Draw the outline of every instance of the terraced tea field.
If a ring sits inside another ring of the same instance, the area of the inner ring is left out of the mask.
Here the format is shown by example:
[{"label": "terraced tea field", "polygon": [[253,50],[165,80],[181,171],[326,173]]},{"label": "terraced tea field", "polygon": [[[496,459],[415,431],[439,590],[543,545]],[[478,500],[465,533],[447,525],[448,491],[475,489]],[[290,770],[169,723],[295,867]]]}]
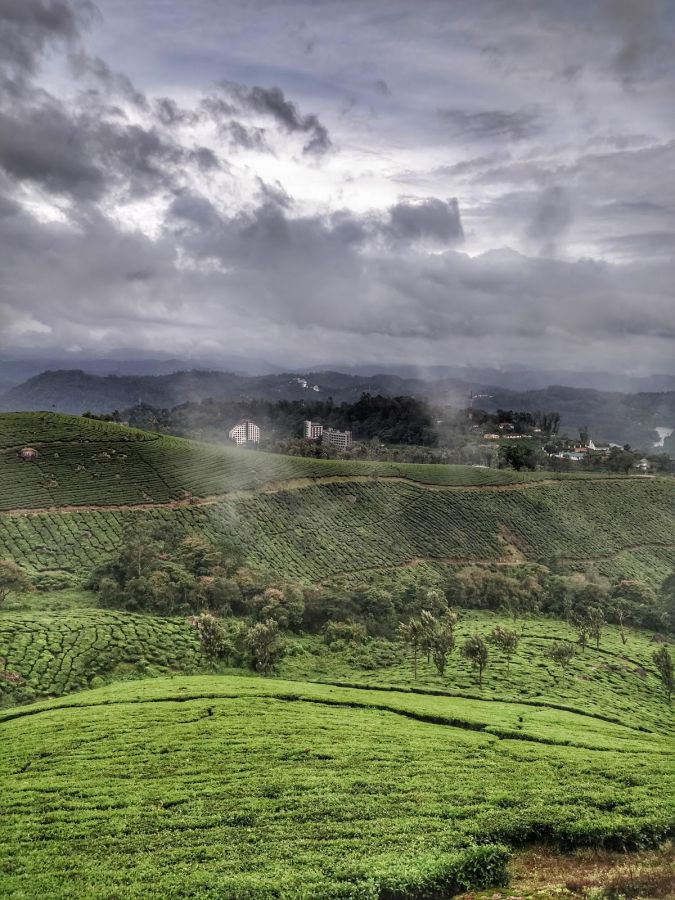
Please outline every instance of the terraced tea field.
[{"label": "terraced tea field", "polygon": [[[357,461],[337,461],[290,457],[200,443],[143,432],[108,423],[57,414],[13,413],[0,415],[0,510],[21,509],[45,509],[57,506],[117,506],[166,503],[172,501],[227,495],[282,483],[338,479],[403,479],[417,483],[450,487],[527,484],[552,478],[548,473],[523,474],[512,471],[468,467],[405,464],[395,465]],[[37,458],[26,462],[19,453],[25,445],[38,450]]]},{"label": "terraced tea field", "polygon": [[0,671],[0,706],[47,696],[58,696],[103,683],[102,679],[148,674],[161,674],[175,671],[189,673],[201,671],[207,666],[196,631],[183,620],[127,614],[91,608],[55,612],[0,611],[0,656],[5,672]]},{"label": "terraced tea field", "polygon": [[0,557],[13,558],[34,572],[67,571],[79,577],[114,552],[127,522],[146,520],[157,524],[172,521],[188,532],[234,536],[247,548],[249,561],[286,577],[316,580],[420,562],[447,565],[475,562],[512,562],[523,559],[547,563],[556,558],[576,568],[592,561],[609,574],[616,568],[658,584],[675,566],[675,480],[635,480],[603,482],[569,481],[531,485],[527,487],[435,490],[408,482],[344,480],[270,492],[259,491],[203,505],[160,506],[136,511],[118,508],[43,512],[27,515],[1,514]]},{"label": "terraced tea field", "polygon": [[445,896],[467,887],[500,884],[506,876],[507,850],[538,836],[561,848],[590,845],[627,848],[652,845],[672,832],[675,761],[671,740],[581,715],[516,704],[350,689],[264,679],[193,677],[116,685],[0,714],[3,815],[0,824],[0,866],[5,896],[173,898],[194,897],[362,898]]}]

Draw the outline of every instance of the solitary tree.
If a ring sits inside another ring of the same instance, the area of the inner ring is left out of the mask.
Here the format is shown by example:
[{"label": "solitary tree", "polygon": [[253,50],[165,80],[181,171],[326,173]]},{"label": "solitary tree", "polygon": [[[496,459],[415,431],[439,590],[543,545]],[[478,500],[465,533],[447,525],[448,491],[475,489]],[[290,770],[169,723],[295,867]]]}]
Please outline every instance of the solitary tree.
[{"label": "solitary tree", "polygon": [[599,649],[602,630],[605,623],[605,618],[603,610],[599,607],[588,607],[586,614],[586,618],[589,635],[596,641],[596,649]]},{"label": "solitary tree", "polygon": [[206,656],[213,661],[228,657],[234,649],[227,632],[221,621],[209,612],[204,612],[187,620],[197,629],[202,647]]},{"label": "solitary tree", "polygon": [[670,653],[666,647],[662,646],[653,653],[652,659],[658,671],[665,695],[668,703],[670,703],[674,685],[673,662]]},{"label": "solitary tree", "polygon": [[412,618],[406,623],[399,624],[398,633],[400,638],[411,650],[413,654],[413,663],[414,679],[417,680],[417,666],[420,647],[424,634],[424,628],[420,619]]},{"label": "solitary tree", "polygon": [[420,614],[419,619],[422,631],[420,641],[420,648],[427,658],[427,662],[430,662],[431,655],[433,648],[435,635],[438,623],[432,613],[425,609]]},{"label": "solitary tree", "polygon": [[483,672],[488,663],[489,655],[487,646],[480,636],[476,635],[467,638],[462,648],[462,655],[469,660],[473,668],[478,671],[479,684],[482,688],[482,678]]},{"label": "solitary tree", "polygon": [[11,592],[21,593],[31,588],[31,583],[24,570],[11,560],[0,560],[0,607]]},{"label": "solitary tree", "polygon": [[627,641],[627,637],[625,633],[625,625],[628,614],[627,603],[620,597],[616,602],[615,608],[622,644],[626,645]]},{"label": "solitary tree", "polygon": [[568,641],[557,641],[552,644],[548,654],[551,660],[561,667],[563,675],[576,653],[574,645]]},{"label": "solitary tree", "polygon": [[586,618],[582,616],[576,618],[576,624],[578,635],[578,643],[583,653],[585,652],[588,641],[588,629],[589,627]]},{"label": "solitary tree", "polygon": [[517,632],[506,629],[500,626],[496,626],[490,634],[488,640],[503,653],[507,661],[507,675],[510,671],[510,661],[517,649],[519,641],[519,636]]},{"label": "solitary tree", "polygon": [[283,656],[283,646],[280,639],[278,623],[272,618],[264,622],[260,622],[250,627],[245,634],[245,643],[251,652],[254,668],[263,674],[271,673],[279,659]]},{"label": "solitary tree", "polygon": [[432,655],[434,663],[439,675],[443,676],[445,671],[448,656],[454,648],[455,644],[455,640],[452,625],[448,622],[443,622],[438,623],[434,633],[432,645]]}]

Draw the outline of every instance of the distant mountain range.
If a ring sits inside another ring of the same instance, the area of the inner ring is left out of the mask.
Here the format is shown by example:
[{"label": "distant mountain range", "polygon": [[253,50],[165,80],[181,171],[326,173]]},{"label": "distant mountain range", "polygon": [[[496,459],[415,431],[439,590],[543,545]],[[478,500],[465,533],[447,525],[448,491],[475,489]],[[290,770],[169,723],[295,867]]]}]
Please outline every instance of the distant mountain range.
[{"label": "distant mountain range", "polygon": [[449,377],[430,379],[379,373],[368,375],[329,371],[256,375],[235,374],[231,372],[194,370],[144,375],[97,375],[78,370],[56,370],[42,372],[0,394],[0,411],[51,410],[80,414],[87,410],[98,413],[124,409],[142,402],[154,406],[170,408],[190,401],[197,402],[210,398],[222,400],[300,400],[332,397],[337,402],[357,400],[362,393],[415,396],[441,406],[463,408],[470,404],[487,410],[512,409],[531,412],[556,410],[561,415],[561,430],[573,436],[586,425],[596,440],[630,444],[648,451],[658,440],[656,429],[675,429],[675,391],[628,393],[555,385],[535,390],[513,390],[503,384],[486,386],[480,382]]}]

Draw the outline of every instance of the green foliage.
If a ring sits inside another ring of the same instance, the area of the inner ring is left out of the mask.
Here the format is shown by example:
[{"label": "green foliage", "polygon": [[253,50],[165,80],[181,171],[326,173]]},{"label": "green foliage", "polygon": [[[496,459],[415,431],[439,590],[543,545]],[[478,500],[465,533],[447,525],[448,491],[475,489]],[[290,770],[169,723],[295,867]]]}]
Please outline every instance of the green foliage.
[{"label": "green foliage", "polygon": [[551,660],[561,667],[564,673],[573,659],[576,653],[575,647],[570,641],[556,641],[551,646],[549,653]]},{"label": "green foliage", "polygon": [[4,560],[0,559],[0,605],[1,607],[11,592],[22,593],[31,589],[31,582],[23,569],[12,560]]},{"label": "green foliage", "polygon": [[282,587],[268,587],[261,593],[254,596],[249,604],[250,611],[258,621],[265,621],[274,620],[281,629],[290,629],[297,630],[302,622],[304,611],[304,598],[301,586],[291,584],[287,584]]},{"label": "green foliage", "polygon": [[95,685],[93,680],[174,672],[190,673],[202,670],[206,663],[196,631],[183,620],[138,615],[84,608],[55,613],[7,611],[0,616],[0,660],[5,660],[7,670],[16,674],[17,680],[0,679],[0,705],[9,705],[47,696],[60,696]]},{"label": "green foliage", "polygon": [[[213,546],[235,533],[246,552],[240,563],[270,571],[281,581],[319,581],[418,562],[432,566],[461,566],[469,570],[511,559],[553,565],[565,572],[592,564],[615,582],[637,580],[656,587],[673,569],[675,552],[667,537],[674,531],[675,483],[670,479],[605,479],[575,475],[553,479],[549,473],[443,466],[300,459],[201,444],[131,430],[115,424],[53,415],[13,414],[0,419],[40,449],[36,462],[23,462],[14,443],[0,453],[0,476],[3,486],[0,508],[43,510],[30,515],[2,514],[0,556],[14,559],[32,574],[56,572],[78,578],[118,552],[128,529],[196,536],[197,547],[185,551],[188,567],[209,566],[198,540]],[[535,602],[550,611],[571,599],[529,586],[511,570],[474,585],[465,580],[456,586],[464,605],[509,609],[514,617],[530,613]],[[657,629],[675,612],[669,593],[650,600],[648,593],[639,601],[630,599],[631,622]],[[374,590],[356,606],[372,606],[371,622],[382,622],[388,598]],[[387,628],[393,629],[402,612],[390,607]],[[346,605],[337,618],[351,618],[355,612]],[[606,593],[600,607],[614,601]]]},{"label": "green foliage", "polygon": [[662,646],[653,653],[652,659],[658,671],[661,681],[668,703],[670,703],[673,690],[674,679],[673,670],[673,662],[669,651],[666,646]]},{"label": "green foliage", "polygon": [[470,662],[472,666],[478,673],[479,686],[482,686],[482,679],[484,670],[487,666],[489,658],[489,654],[487,646],[480,636],[474,635],[467,638],[462,647],[462,655]]},{"label": "green foliage", "polygon": [[418,658],[423,641],[426,639],[426,625],[418,618],[412,618],[406,623],[401,623],[398,627],[398,635],[401,641],[409,648],[413,655],[413,676],[416,681],[417,677]]},{"label": "green foliage", "polygon": [[201,613],[200,615],[192,617],[187,621],[197,629],[204,653],[210,660],[228,659],[234,651],[234,647],[222,622],[210,613]]},{"label": "green foliage", "polygon": [[519,704],[262,679],[204,677],[153,679],[106,687],[0,715],[3,749],[0,760],[3,801],[0,854],[5,894],[52,898],[110,896],[161,898],[214,897],[343,898],[422,897],[504,884],[508,849],[542,840],[557,848],[655,846],[672,830],[675,767],[670,739],[585,715]]},{"label": "green foliage", "polygon": [[283,656],[285,649],[279,633],[279,625],[275,619],[269,619],[263,622],[259,622],[248,628],[244,636],[244,642],[250,651],[253,668],[262,674],[270,674],[274,669]]},{"label": "green foliage", "polygon": [[491,632],[487,640],[496,647],[503,654],[507,661],[507,675],[510,671],[510,667],[511,659],[517,650],[520,638],[518,633],[500,626],[496,626]]},{"label": "green foliage", "polygon": [[354,621],[348,622],[333,621],[328,623],[324,631],[324,641],[329,646],[351,644],[363,644],[367,638],[367,630],[363,624]]},{"label": "green foliage", "polygon": [[521,439],[523,440],[509,440],[501,443],[498,452],[500,465],[513,468],[517,471],[524,469],[535,470],[545,459],[540,444],[532,440]]},{"label": "green foliage", "polygon": [[444,675],[446,669],[448,657],[453,651],[455,644],[455,638],[453,629],[454,623],[447,617],[437,623],[434,629],[432,638],[431,647],[432,658],[437,671],[440,676]]},{"label": "green foliage", "polygon": [[163,537],[147,527],[128,531],[117,556],[94,572],[90,579],[90,585],[98,589],[101,606],[162,615],[177,615],[206,610],[222,613],[230,612],[232,604],[240,602],[240,592],[236,581],[228,577],[240,557],[231,551],[231,546],[211,544],[202,537],[173,535],[170,531]]}]

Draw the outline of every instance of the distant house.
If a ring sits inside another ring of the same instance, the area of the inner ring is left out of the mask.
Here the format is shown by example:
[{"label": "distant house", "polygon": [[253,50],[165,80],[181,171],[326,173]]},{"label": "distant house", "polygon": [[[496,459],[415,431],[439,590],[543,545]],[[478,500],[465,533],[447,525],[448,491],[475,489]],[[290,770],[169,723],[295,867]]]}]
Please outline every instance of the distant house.
[{"label": "distant house", "polygon": [[653,466],[647,458],[641,458],[635,465],[636,468],[643,472],[649,471]]},{"label": "distant house", "polygon": [[36,459],[39,455],[38,451],[34,448],[30,447],[25,447],[20,450],[19,454],[22,459],[26,461],[32,461]]},{"label": "distant house", "polygon": [[248,420],[245,420],[235,425],[229,432],[229,436],[232,441],[239,446],[249,443],[254,443],[256,444],[260,442],[260,428],[254,423]]}]

